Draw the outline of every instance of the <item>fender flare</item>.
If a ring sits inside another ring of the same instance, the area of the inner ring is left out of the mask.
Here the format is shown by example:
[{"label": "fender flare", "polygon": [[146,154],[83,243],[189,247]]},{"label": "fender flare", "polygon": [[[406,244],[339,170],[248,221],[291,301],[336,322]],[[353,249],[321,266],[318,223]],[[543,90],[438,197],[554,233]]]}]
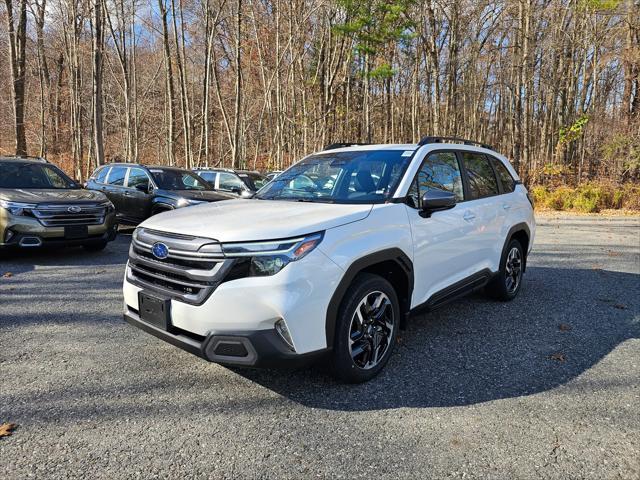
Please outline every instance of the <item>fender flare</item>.
[{"label": "fender flare", "polygon": [[[521,222],[512,226],[508,232],[501,252],[500,263],[505,256],[508,245],[512,238],[514,234],[523,231],[527,236],[530,243],[531,239],[531,235],[529,226],[525,222]],[[528,253],[528,248],[526,248],[524,252],[524,258],[523,273],[526,272],[527,259]]]},{"label": "fender flare", "polygon": [[389,261],[395,262],[403,271],[407,275],[408,286],[407,298],[404,305],[401,304],[401,315],[409,312],[414,283],[413,264],[410,258],[400,248],[389,248],[366,255],[356,260],[348,267],[333,294],[327,308],[326,321],[326,336],[327,348],[332,349],[334,341],[338,310],[346,292],[356,276],[365,269],[382,262]]}]

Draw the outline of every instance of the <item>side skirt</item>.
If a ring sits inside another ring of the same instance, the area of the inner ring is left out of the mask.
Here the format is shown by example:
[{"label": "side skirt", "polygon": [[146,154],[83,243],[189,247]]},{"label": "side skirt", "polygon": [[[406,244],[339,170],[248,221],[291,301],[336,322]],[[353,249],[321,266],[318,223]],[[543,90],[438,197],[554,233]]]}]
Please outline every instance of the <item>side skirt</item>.
[{"label": "side skirt", "polygon": [[485,286],[495,274],[489,269],[484,269],[476,273],[445,288],[435,293],[425,302],[413,308],[410,313],[419,313],[433,310],[442,306],[454,300],[467,295]]}]

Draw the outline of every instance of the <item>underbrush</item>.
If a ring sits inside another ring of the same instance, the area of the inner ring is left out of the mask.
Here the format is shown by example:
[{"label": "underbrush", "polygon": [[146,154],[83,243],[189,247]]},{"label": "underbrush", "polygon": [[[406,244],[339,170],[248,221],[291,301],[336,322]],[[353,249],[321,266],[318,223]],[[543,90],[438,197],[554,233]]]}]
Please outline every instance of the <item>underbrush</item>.
[{"label": "underbrush", "polygon": [[560,211],[573,211],[587,213],[596,213],[608,209],[619,209],[640,211],[640,185],[628,184],[620,185],[600,183],[589,183],[576,187],[563,186],[554,188],[543,186],[534,186],[530,189],[535,201],[536,208]]}]

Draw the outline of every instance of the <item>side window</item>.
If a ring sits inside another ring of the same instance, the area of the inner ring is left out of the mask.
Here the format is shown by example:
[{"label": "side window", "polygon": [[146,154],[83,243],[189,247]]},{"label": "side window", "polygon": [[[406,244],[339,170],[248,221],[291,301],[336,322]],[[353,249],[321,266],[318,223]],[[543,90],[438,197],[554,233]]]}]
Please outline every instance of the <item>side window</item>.
[{"label": "side window", "polygon": [[101,167],[96,173],[94,178],[95,182],[100,183],[105,183],[106,178],[108,173],[110,169],[110,167]]},{"label": "side window", "polygon": [[128,180],[126,185],[131,188],[135,188],[139,186],[139,185],[143,185],[147,190],[149,187],[149,177],[143,169],[139,168],[131,168],[129,174]]},{"label": "side window", "polygon": [[510,193],[514,191],[516,185],[515,181],[503,163],[499,160],[495,158],[491,157],[492,164],[502,186],[503,193]]},{"label": "side window", "polygon": [[127,167],[115,166],[117,167],[112,167],[107,179],[107,182],[109,185],[122,186],[124,185],[124,180],[126,175]]},{"label": "side window", "polygon": [[415,208],[419,208],[423,196],[429,189],[438,189],[448,191],[454,193],[458,202],[464,201],[463,186],[460,169],[455,153],[451,152],[437,152],[428,156],[424,161],[417,175],[416,179],[409,190],[408,195],[410,202]]},{"label": "side window", "polygon": [[201,172],[196,172],[197,174],[198,175],[206,181],[212,184],[212,185],[215,184],[215,172],[199,171]]},{"label": "side window", "polygon": [[243,189],[244,185],[241,179],[240,179],[235,175],[231,173],[223,172],[219,172],[219,189],[227,190],[231,190],[234,188],[239,188]]},{"label": "side window", "polygon": [[468,179],[470,195],[470,200],[482,198],[497,195],[499,192],[495,175],[488,158],[482,154],[466,152],[461,152]]}]

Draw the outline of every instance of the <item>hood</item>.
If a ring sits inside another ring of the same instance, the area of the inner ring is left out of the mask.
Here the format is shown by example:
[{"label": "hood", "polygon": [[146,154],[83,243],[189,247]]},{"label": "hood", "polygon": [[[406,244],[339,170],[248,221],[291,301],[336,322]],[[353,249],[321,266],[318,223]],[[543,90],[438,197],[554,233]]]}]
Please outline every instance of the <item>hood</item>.
[{"label": "hood", "polygon": [[106,200],[106,196],[102,192],[80,189],[0,189],[0,200],[30,203],[58,203],[81,202],[101,202]]},{"label": "hood", "polygon": [[172,193],[186,199],[204,201],[210,201],[208,202],[223,200],[238,198],[234,195],[216,191],[177,190],[173,190]]},{"label": "hood", "polygon": [[156,215],[143,222],[141,226],[161,231],[211,238],[221,242],[254,241],[292,237],[322,231],[364,219],[368,216],[372,208],[371,204],[336,204],[266,200],[235,199],[223,202],[205,204],[179,209]]}]

